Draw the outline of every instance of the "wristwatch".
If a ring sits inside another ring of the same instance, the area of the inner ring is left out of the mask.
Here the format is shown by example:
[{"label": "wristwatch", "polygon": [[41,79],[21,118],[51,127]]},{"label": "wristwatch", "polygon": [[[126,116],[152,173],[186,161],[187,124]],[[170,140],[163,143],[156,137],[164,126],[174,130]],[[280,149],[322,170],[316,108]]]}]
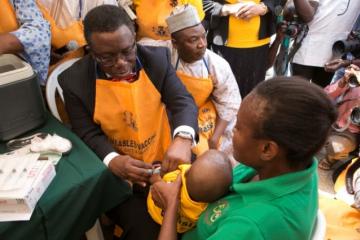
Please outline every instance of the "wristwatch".
[{"label": "wristwatch", "polygon": [[191,133],[184,131],[180,131],[174,136],[177,137],[177,136],[185,139],[189,139],[189,140],[193,141],[193,137]]}]

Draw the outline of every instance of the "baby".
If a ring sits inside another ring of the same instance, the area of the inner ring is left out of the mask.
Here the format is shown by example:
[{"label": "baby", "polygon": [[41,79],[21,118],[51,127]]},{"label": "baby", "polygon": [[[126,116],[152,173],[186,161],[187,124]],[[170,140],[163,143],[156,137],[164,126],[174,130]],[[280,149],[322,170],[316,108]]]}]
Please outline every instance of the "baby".
[{"label": "baby", "polygon": [[[208,203],[213,202],[227,193],[231,183],[232,183],[232,167],[228,158],[224,153],[214,150],[209,150],[198,157],[196,161],[192,164],[187,164],[179,165],[177,170],[165,174],[161,180],[160,175],[154,176],[157,181],[161,181],[170,182],[175,181],[178,175],[181,174],[182,185],[180,195],[180,205],[178,212],[177,232],[180,233],[186,232],[195,226],[199,216],[206,208]],[[162,225],[163,218],[161,209],[155,205],[151,195],[149,192],[147,203],[149,213],[155,222]]]}]

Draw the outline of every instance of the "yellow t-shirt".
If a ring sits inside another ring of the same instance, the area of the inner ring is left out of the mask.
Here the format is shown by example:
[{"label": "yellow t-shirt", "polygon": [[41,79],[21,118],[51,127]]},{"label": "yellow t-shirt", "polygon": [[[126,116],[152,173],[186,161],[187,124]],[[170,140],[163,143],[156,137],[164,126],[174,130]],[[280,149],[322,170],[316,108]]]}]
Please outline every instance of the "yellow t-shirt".
[{"label": "yellow t-shirt", "polygon": [[326,222],[326,235],[324,239],[338,240],[349,239],[360,239],[360,231],[359,233],[360,225],[360,212],[341,200],[331,198],[324,196],[320,196],[319,201],[319,207],[322,212],[325,216]]},{"label": "yellow t-shirt", "polygon": [[[137,39],[146,38],[150,38],[158,40],[170,40],[170,35],[165,19],[169,16],[172,11],[174,7],[172,2],[176,2],[169,0],[134,0],[133,2],[137,17],[136,21],[138,26]],[[177,0],[177,5],[191,4],[197,9],[199,16],[202,21],[205,15],[202,5],[202,1],[198,0]]]},{"label": "yellow t-shirt", "polygon": [[[182,181],[182,185],[180,195],[180,206],[178,210],[178,214],[177,231],[178,233],[182,233],[187,231],[194,227],[200,215],[207,207],[207,203],[196,202],[191,199],[188,193],[186,186],[186,181],[185,174],[192,164],[184,164],[177,167],[180,169],[168,173],[164,175],[163,180],[167,182],[175,181],[178,175],[181,174]],[[152,199],[151,193],[149,193],[147,200],[148,211],[151,216],[155,222],[162,225],[163,218],[162,214],[162,210],[155,205]]]},{"label": "yellow t-shirt", "polygon": [[[337,178],[335,183],[334,188],[336,195],[332,196],[328,196],[320,193],[319,202],[319,207],[326,219],[326,235],[325,239],[339,240],[346,239],[360,239],[360,211],[356,209],[351,207],[349,199],[354,199],[354,195],[349,194],[346,189],[345,182],[346,174],[351,165],[355,163],[359,158],[354,158],[351,163],[345,168]],[[343,201],[346,200],[347,202]]]},{"label": "yellow t-shirt", "polygon": [[[258,39],[258,37],[260,26],[260,16],[254,17],[248,20],[239,19],[233,16],[229,16],[229,20],[228,39],[226,46],[228,47],[241,48],[249,48],[262,46],[270,42],[270,38]],[[244,2],[254,2],[258,4],[261,0],[244,0]],[[237,3],[239,0],[228,0],[229,3]]]}]

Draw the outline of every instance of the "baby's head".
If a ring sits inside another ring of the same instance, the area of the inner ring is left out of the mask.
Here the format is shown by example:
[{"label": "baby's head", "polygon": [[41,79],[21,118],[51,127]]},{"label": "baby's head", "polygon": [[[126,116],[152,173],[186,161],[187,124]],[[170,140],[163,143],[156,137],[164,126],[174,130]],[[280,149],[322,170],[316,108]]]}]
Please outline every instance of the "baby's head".
[{"label": "baby's head", "polygon": [[190,197],[193,201],[202,202],[212,202],[218,199],[222,196],[227,193],[230,185],[232,181],[232,167],[230,162],[227,156],[223,153],[219,151],[213,150],[209,150],[203,154],[198,157],[186,174],[186,186]]}]

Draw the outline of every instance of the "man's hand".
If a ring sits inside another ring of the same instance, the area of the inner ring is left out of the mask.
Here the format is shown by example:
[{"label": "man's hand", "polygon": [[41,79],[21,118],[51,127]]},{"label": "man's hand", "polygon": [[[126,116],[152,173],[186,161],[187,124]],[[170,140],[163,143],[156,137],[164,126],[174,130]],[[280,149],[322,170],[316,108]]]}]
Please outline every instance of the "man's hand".
[{"label": "man's hand", "polygon": [[190,163],[191,159],[191,154],[192,140],[183,138],[176,136],[173,141],[169,147],[165,155],[165,157],[162,163],[162,166],[161,171],[165,173],[175,170],[179,164],[188,163]]},{"label": "man's hand", "polygon": [[324,68],[326,72],[334,72],[340,68],[343,67],[347,67],[350,63],[350,61],[348,60],[338,59],[336,59],[329,62],[325,63]]},{"label": "man's hand", "polygon": [[148,182],[151,175],[151,171],[150,171],[152,168],[151,164],[146,163],[142,161],[129,157],[131,156],[125,155],[119,155],[114,158],[110,161],[109,166],[110,171],[122,179],[132,181],[130,182],[135,183],[145,187]]},{"label": "man's hand", "polygon": [[168,209],[171,204],[177,204],[179,200],[180,192],[180,188],[182,183],[181,180],[181,174],[179,174],[174,182],[157,181],[151,186],[151,190],[152,198],[156,206],[160,208],[165,211]]}]

